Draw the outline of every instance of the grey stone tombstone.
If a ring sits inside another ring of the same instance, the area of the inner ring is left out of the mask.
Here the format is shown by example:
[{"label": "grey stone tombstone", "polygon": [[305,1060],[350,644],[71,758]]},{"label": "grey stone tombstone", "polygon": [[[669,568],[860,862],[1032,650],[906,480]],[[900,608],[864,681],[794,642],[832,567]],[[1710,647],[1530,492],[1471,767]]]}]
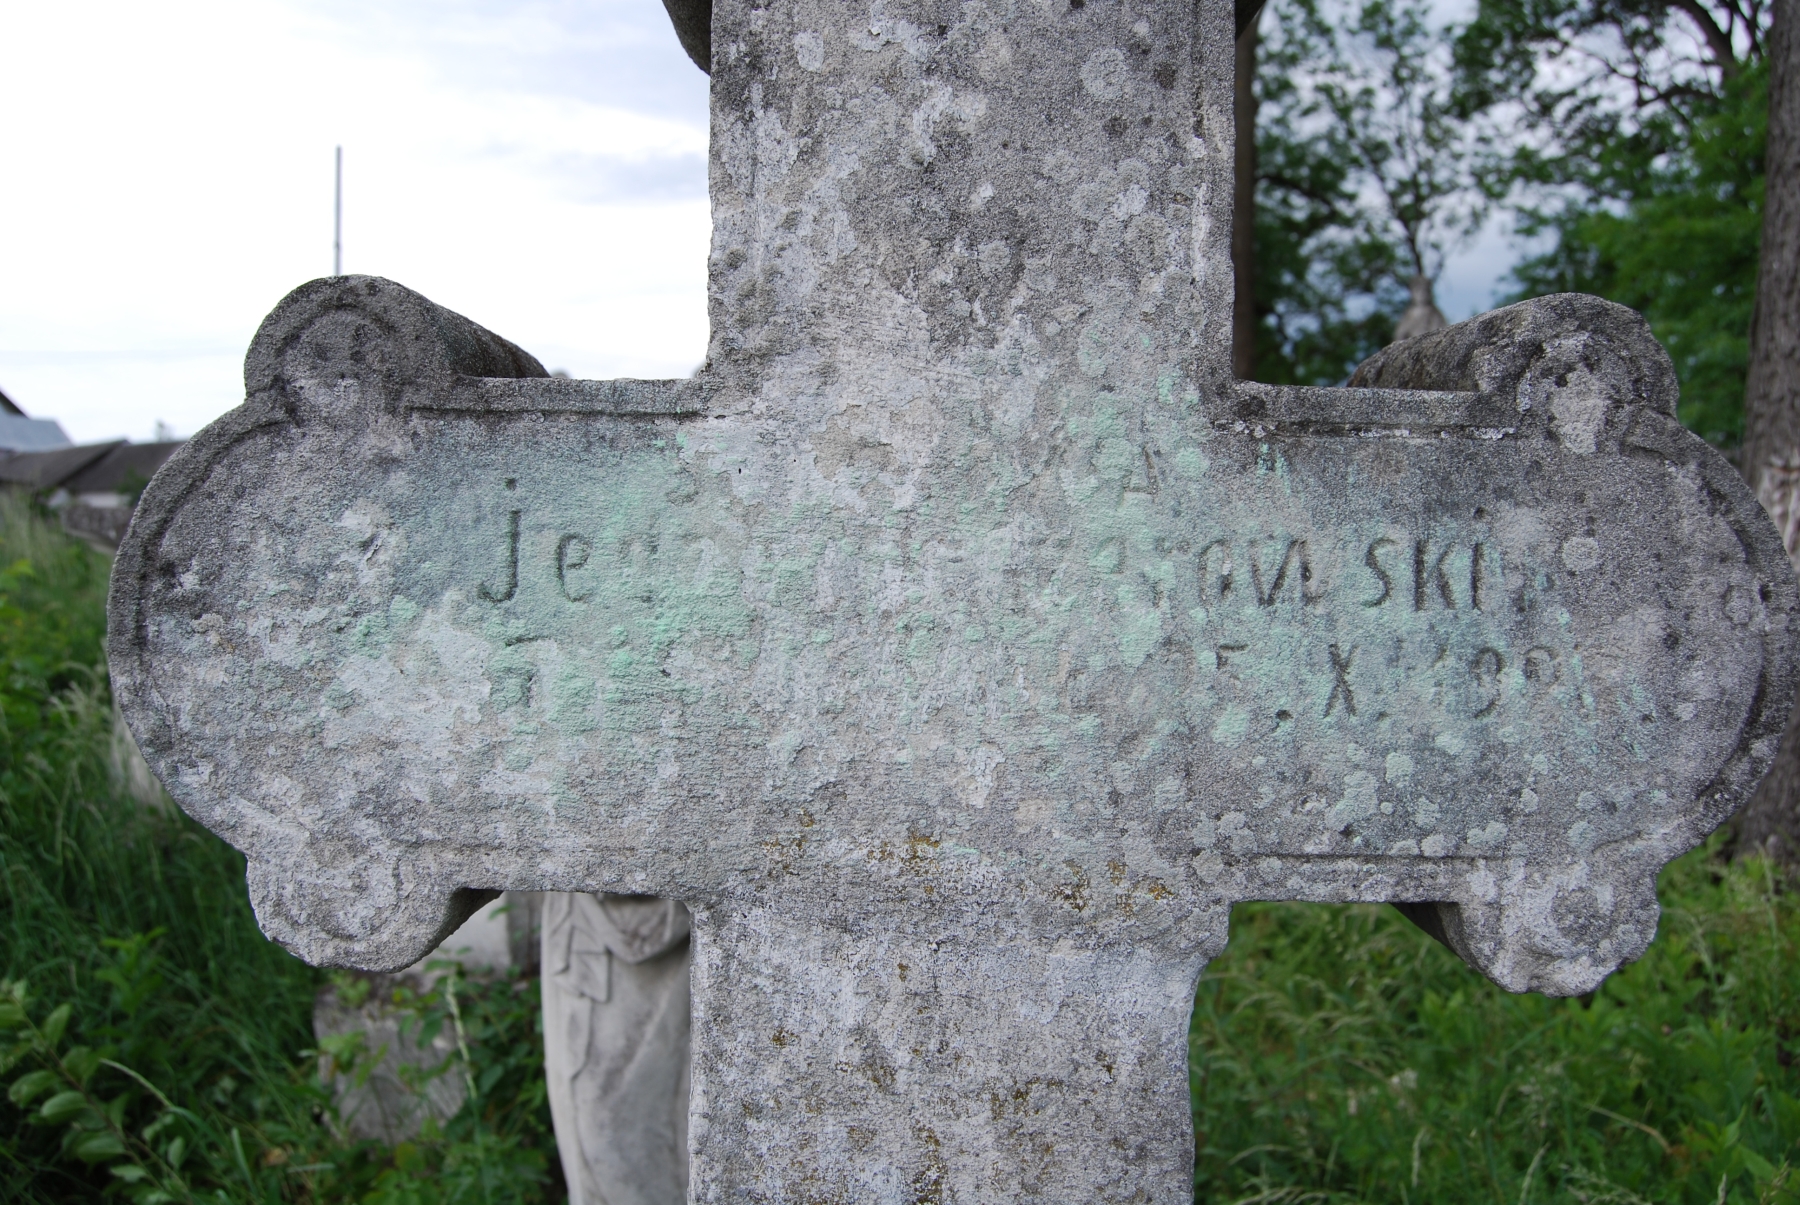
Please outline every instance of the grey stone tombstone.
[{"label": "grey stone tombstone", "polygon": [[248,855],[250,893],[265,931],[311,962],[382,970],[411,963],[498,888],[671,895],[694,907],[692,1189],[696,1201],[1187,1200],[1192,1188],[1186,1033],[1193,989],[1238,900],[1394,901],[1506,989],[1583,993],[1652,940],[1657,869],[1721,823],[1770,761],[1795,687],[1795,586],[1777,534],[1729,465],[1675,423],[1671,365],[1634,314],[1572,295],[1518,306],[1388,349],[1343,390],[1259,387],[1229,379],[1232,6],[1115,0],[719,0],[712,22],[710,358],[692,381],[551,380],[528,353],[391,282],[357,276],[305,284],[273,310],[247,354],[245,403],[184,446],[149,486],[114,568],[109,651],[118,698],[153,767],[181,805]]}]

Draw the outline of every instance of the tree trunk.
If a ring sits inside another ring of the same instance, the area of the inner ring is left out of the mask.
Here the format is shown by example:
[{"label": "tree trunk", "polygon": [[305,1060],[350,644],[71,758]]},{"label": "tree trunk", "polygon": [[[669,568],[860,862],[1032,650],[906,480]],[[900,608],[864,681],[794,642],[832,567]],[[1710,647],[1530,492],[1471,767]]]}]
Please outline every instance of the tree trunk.
[{"label": "tree trunk", "polygon": [[[1746,479],[1781,531],[1790,556],[1800,567],[1800,27],[1800,0],[1775,0],[1769,46],[1771,68],[1764,215],[1746,394],[1746,428],[1742,463]],[[1740,851],[1765,848],[1783,862],[1800,865],[1800,704],[1799,700],[1774,766],[1736,821]]]},{"label": "tree trunk", "polygon": [[1234,114],[1235,139],[1234,188],[1231,246],[1235,285],[1232,337],[1232,363],[1234,375],[1241,380],[1253,380],[1255,369],[1255,334],[1257,322],[1255,303],[1255,250],[1256,124],[1257,105],[1254,88],[1258,24],[1255,14],[1238,30],[1235,58]]}]

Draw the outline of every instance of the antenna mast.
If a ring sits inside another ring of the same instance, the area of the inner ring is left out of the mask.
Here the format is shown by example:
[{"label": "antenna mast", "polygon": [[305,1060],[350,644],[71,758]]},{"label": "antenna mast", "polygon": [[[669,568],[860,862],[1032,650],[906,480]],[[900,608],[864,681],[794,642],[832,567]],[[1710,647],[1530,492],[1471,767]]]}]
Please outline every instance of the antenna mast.
[{"label": "antenna mast", "polygon": [[334,258],[333,276],[342,276],[342,193],[343,173],[342,148],[340,144],[335,150],[334,224],[334,242],[333,246]]}]

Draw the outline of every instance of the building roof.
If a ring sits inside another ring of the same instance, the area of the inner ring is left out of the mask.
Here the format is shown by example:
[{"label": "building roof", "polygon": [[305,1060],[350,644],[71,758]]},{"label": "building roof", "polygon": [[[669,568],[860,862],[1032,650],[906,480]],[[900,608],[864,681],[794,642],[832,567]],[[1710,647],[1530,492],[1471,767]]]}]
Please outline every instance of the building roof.
[{"label": "building roof", "polygon": [[8,396],[0,389],[0,453],[37,451],[70,446],[70,441],[56,420],[31,418]]},{"label": "building roof", "polygon": [[56,488],[78,473],[99,461],[109,453],[126,444],[124,440],[106,443],[72,446],[40,451],[18,452],[0,461],[0,484],[22,485],[34,490]]},{"label": "building roof", "polygon": [[116,491],[133,492],[147,483],[157,470],[181,445],[181,440],[138,444],[130,443],[107,445],[110,449],[106,453],[56,484],[74,494]]},{"label": "building roof", "polygon": [[55,420],[30,418],[13,412],[0,411],[0,453],[44,450],[69,446],[70,440]]},{"label": "building roof", "polygon": [[21,485],[33,490],[65,489],[72,494],[113,492],[130,493],[142,487],[181,445],[182,440],[136,444],[120,440],[0,456],[0,484]]}]

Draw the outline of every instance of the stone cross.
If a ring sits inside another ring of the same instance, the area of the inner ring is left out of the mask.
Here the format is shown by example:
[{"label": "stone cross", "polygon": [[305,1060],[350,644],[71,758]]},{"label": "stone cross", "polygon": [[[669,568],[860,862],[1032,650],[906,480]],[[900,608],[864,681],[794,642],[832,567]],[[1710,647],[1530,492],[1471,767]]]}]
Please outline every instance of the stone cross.
[{"label": "stone cross", "polygon": [[1188,1201],[1192,1187],[1186,1032],[1195,982],[1239,899],[1394,901],[1506,989],[1587,992],[1654,936],[1656,871],[1726,818],[1773,756],[1797,678],[1789,630],[1800,602],[1778,535],[1725,461],[1675,423],[1671,364],[1629,311],[1573,295],[1516,306],[1387,350],[1343,390],[1246,385],[1229,379],[1232,11],[1226,0],[719,0],[712,17],[710,358],[692,381],[552,380],[526,352],[391,282],[354,276],[305,284],[274,309],[247,354],[247,401],[187,444],[149,486],[114,570],[109,650],[118,700],[152,765],[182,806],[242,850],[263,929],[310,962],[378,969],[407,965],[497,888],[646,892],[686,899],[695,910],[692,1188],[696,1201]]}]

